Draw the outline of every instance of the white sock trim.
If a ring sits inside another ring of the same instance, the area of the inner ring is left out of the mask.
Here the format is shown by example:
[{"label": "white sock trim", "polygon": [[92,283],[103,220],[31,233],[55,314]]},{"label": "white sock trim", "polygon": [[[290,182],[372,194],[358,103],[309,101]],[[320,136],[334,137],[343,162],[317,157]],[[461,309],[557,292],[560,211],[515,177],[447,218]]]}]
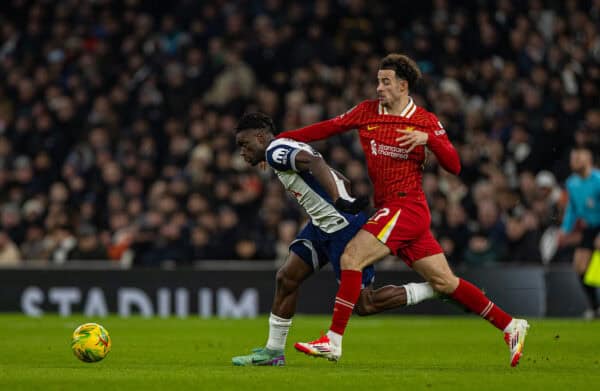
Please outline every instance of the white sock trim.
[{"label": "white sock trim", "polygon": [[270,313],[270,317],[269,319],[270,321],[273,320],[281,324],[290,324],[291,326],[292,321],[291,317],[290,319],[283,318],[273,314],[274,313]]},{"label": "white sock trim", "polygon": [[403,285],[406,291],[407,297],[407,306],[414,305],[426,300],[430,299],[435,297],[435,292],[429,283],[423,282],[425,283],[411,283]]},{"label": "white sock trim", "polygon": [[515,321],[514,317],[505,328],[503,331],[504,333],[508,333],[511,332]]},{"label": "white sock trim", "polygon": [[413,291],[414,290],[407,285],[411,285],[409,284],[403,285],[404,288],[406,293],[406,306],[409,306],[414,304]]},{"label": "white sock trim", "polygon": [[337,333],[330,330],[327,332],[327,336],[329,337],[331,343],[336,346],[341,347],[342,343],[342,340],[343,336]]}]

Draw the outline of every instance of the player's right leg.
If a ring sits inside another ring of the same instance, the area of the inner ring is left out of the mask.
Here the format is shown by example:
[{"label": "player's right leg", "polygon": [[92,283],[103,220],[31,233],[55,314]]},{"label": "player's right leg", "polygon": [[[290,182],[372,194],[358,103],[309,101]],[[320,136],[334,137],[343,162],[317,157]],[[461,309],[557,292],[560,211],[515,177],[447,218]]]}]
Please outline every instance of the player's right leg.
[{"label": "player's right leg", "polygon": [[464,306],[472,312],[478,314],[504,333],[504,338],[509,347],[510,353],[510,366],[516,366],[520,360],[523,350],[525,339],[529,325],[526,320],[513,318],[483,294],[481,290],[466,280],[456,277],[450,268],[444,254],[440,253],[415,260],[412,264],[413,269],[423,276],[432,286],[437,291],[447,295]]},{"label": "player's right leg", "polygon": [[294,253],[293,247],[285,263],[278,271],[276,277],[276,284],[275,295],[269,320],[269,334],[267,343],[265,347],[256,348],[249,354],[232,358],[232,364],[239,366],[280,366],[285,364],[284,351],[288,333],[296,307],[299,286],[306,278],[312,274],[313,268],[296,253],[297,252],[302,253],[302,249],[298,247]]},{"label": "player's right leg", "polygon": [[341,357],[342,349],[342,336],[360,294],[363,276],[362,270],[390,253],[390,249],[369,232],[361,229],[347,245],[341,257],[341,282],[335,300],[332,322],[328,333],[320,338],[310,342],[301,342],[294,344],[297,350],[309,355],[326,358],[332,361],[336,361]]}]

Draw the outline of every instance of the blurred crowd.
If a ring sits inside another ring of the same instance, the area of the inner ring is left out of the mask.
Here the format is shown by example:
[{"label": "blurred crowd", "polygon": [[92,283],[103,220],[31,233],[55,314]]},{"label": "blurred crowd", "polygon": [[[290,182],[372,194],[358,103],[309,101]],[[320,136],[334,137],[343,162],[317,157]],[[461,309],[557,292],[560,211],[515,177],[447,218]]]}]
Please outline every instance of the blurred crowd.
[{"label": "blurred crowd", "polygon": [[[437,0],[415,3],[356,0],[285,1],[281,0],[196,1],[176,0],[165,2],[90,0],[6,0],[0,8],[0,265],[40,260],[56,263],[83,260],[109,259],[141,266],[182,265],[195,261],[229,259],[285,259],[288,245],[307,218],[292,199],[288,197],[271,171],[249,168],[236,154],[233,133],[237,118],[244,112],[259,110],[272,116],[279,129],[288,130],[336,116],[365,99],[374,99],[379,60],[389,52],[403,52],[416,59],[426,78],[413,95],[416,102],[437,114],[459,152],[464,169],[459,177],[448,175],[431,162],[426,168],[424,187],[432,210],[433,228],[453,265],[479,266],[505,262],[541,262],[540,241],[545,231],[559,225],[566,199],[561,185],[569,174],[568,154],[572,145],[585,142],[600,152],[600,0],[459,1]],[[330,164],[350,177],[356,195],[371,193],[360,147],[352,131],[316,145]],[[570,259],[566,248],[551,256],[555,262]]]}]

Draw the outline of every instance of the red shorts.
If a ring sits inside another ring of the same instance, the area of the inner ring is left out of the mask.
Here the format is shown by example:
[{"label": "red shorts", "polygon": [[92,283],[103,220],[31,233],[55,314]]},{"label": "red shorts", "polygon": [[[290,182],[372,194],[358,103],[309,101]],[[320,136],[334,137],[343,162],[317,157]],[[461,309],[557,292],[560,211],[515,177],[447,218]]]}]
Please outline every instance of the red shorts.
[{"label": "red shorts", "polygon": [[412,267],[413,262],[428,256],[444,252],[441,247],[430,231],[431,216],[425,200],[412,200],[406,199],[398,202],[386,204],[375,212],[362,228],[373,235],[390,249],[392,254],[399,256],[407,265]]}]

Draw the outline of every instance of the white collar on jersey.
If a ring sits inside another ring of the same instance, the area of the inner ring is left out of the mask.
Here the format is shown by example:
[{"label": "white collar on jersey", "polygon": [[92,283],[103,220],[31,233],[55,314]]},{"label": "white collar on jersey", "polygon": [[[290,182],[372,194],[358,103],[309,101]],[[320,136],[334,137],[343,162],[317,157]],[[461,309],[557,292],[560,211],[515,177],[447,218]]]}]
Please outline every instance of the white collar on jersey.
[{"label": "white collar on jersey", "polygon": [[[405,107],[400,114],[399,117],[409,118],[413,115],[416,110],[417,107],[412,98],[412,97],[409,96],[409,101]],[[388,110],[379,103],[378,112],[378,114],[383,115],[381,114],[388,115],[389,115]]]}]

